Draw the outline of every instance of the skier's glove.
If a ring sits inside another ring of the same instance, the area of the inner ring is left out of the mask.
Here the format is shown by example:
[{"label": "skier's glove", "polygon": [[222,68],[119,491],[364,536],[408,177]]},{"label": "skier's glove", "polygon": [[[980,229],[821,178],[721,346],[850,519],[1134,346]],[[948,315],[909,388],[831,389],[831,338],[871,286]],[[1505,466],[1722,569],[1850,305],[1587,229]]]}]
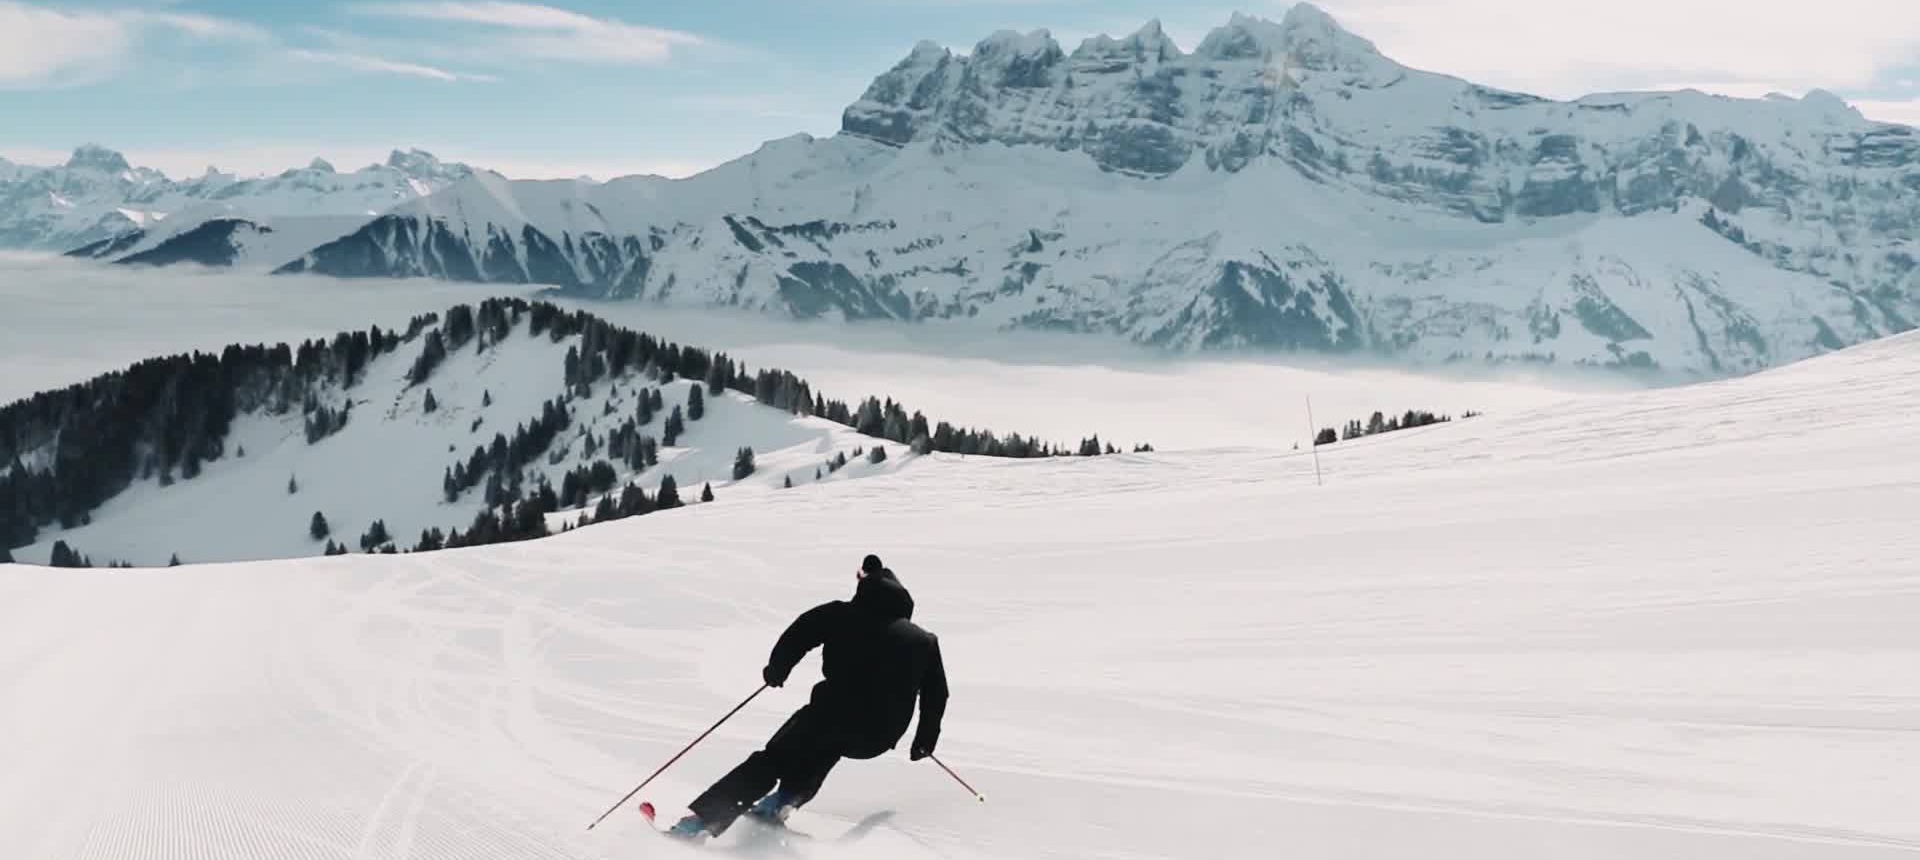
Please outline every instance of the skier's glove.
[{"label": "skier's glove", "polygon": [[934,751],[937,739],[935,735],[915,736],[910,748],[909,753],[911,761],[918,761],[931,755]]},{"label": "skier's glove", "polygon": [[786,674],[779,671],[772,665],[770,664],[763,668],[762,676],[765,683],[772,687],[779,688],[783,686],[786,679]]}]

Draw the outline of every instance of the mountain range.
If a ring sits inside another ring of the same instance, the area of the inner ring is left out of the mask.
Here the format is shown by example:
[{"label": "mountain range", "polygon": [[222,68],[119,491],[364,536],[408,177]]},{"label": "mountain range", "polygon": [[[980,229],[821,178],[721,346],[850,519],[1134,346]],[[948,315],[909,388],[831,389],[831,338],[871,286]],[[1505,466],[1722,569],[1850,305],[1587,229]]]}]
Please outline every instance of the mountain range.
[{"label": "mountain range", "polygon": [[91,143],[75,149],[66,163],[51,167],[24,166],[0,159],[0,249],[77,252],[81,255],[118,258],[136,254],[211,223],[246,221],[258,232],[272,226],[287,233],[296,245],[303,238],[317,244],[351,232],[369,219],[400,204],[435,193],[475,173],[467,164],[448,164],[421,150],[393,151],[386,162],[343,173],[322,158],[271,177],[244,178],[209,167],[202,176],[177,181],[151,168],[133,167],[122,153]]},{"label": "mountain range", "polygon": [[1908,329],[1920,315],[1920,132],[1867,119],[1829,92],[1740,100],[1692,91],[1600,94],[1559,102],[1403,66],[1317,8],[1301,3],[1277,22],[1238,14],[1185,52],[1155,22],[1124,38],[1093,37],[1068,52],[1045,31],[993,33],[964,56],[925,41],[873,82],[830,137],[792,136],[693,177],[534,181],[463,169],[399,187],[383,209],[359,192],[315,193],[311,209],[352,221],[288,223],[286,211],[249,212],[253,194],[216,217],[172,215],[164,232],[128,213],[122,232],[67,230],[80,254],[128,263],[232,265],[344,277],[419,276],[468,281],[549,284],[570,295],[745,308],[805,318],[887,319],[1107,333],[1174,350],[1237,349],[1372,352],[1415,362],[1533,362],[1651,368],[1710,376],[1748,372]]}]

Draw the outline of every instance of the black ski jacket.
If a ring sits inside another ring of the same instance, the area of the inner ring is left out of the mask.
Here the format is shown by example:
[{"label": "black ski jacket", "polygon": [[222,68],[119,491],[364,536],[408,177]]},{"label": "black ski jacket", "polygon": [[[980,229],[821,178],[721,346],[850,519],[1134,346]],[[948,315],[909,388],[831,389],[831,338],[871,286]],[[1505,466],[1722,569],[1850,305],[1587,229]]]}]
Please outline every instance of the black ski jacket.
[{"label": "black ski jacket", "polygon": [[764,676],[769,683],[779,686],[808,651],[822,646],[822,680],[812,689],[811,704],[838,724],[850,741],[849,758],[873,757],[895,748],[911,721],[917,697],[921,716],[914,746],[931,748],[938,737],[949,693],[937,637],[910,621],[914,606],[911,595],[890,571],[883,569],[861,579],[852,600],[827,602],[800,615],[775,642]]}]

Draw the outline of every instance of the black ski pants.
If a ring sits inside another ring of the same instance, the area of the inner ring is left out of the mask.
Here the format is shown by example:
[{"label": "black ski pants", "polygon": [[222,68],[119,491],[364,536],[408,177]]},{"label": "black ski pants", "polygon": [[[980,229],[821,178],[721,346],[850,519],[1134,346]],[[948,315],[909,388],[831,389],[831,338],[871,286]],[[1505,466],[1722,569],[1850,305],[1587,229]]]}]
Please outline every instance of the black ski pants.
[{"label": "black ski pants", "polygon": [[869,759],[886,751],[848,731],[850,727],[812,703],[797,710],[765,744],[688,805],[690,810],[699,817],[712,834],[723,832],[756,801],[778,786],[791,804],[799,807],[817,794],[831,770],[843,758]]}]

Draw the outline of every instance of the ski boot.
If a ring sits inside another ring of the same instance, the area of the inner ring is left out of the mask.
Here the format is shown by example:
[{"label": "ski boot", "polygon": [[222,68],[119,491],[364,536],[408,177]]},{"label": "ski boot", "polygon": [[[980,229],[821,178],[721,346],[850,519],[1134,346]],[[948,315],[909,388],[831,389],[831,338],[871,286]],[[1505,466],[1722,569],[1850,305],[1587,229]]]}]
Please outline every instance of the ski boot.
[{"label": "ski boot", "polygon": [[702,841],[711,835],[705,824],[698,815],[689,814],[681,819],[671,828],[665,831],[666,835],[692,842]]},{"label": "ski boot", "polygon": [[782,826],[796,808],[780,791],[775,790],[759,800],[745,814],[758,821],[773,826]]}]

